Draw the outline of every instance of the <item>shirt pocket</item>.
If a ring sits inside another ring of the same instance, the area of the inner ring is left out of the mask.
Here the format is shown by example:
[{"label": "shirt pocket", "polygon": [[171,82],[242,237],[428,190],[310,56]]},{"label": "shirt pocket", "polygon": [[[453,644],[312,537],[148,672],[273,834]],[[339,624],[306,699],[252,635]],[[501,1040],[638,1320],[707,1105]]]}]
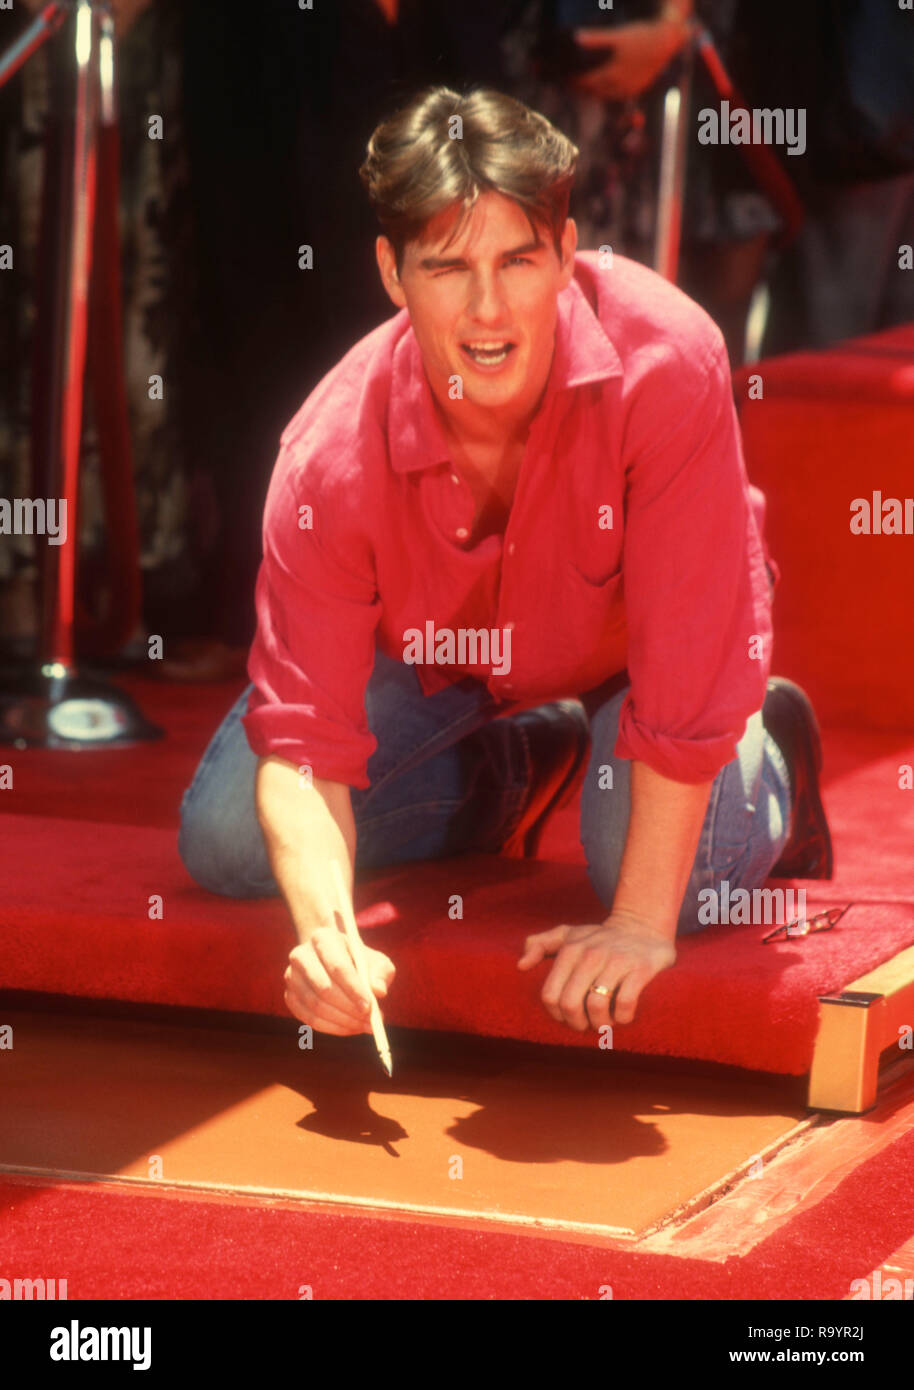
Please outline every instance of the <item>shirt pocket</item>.
[{"label": "shirt pocket", "polygon": [[584,574],[572,561],[564,572],[560,611],[565,637],[564,644],[577,653],[585,669],[581,673],[581,677],[594,678],[591,683],[604,679],[625,667],[627,655],[627,635],[625,613],[623,571],[619,569],[604,577],[595,578]]}]

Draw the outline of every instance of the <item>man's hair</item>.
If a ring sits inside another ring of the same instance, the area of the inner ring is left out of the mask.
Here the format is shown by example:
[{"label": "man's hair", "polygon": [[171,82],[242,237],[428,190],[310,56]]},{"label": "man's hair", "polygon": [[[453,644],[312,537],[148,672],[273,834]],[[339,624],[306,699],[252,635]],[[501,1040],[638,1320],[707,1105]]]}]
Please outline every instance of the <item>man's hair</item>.
[{"label": "man's hair", "polygon": [[406,243],[420,237],[425,223],[449,207],[461,202],[462,210],[447,245],[459,235],[480,193],[498,192],[520,204],[535,234],[539,223],[550,231],[558,258],[579,149],[543,116],[503,93],[482,87],[463,96],[441,85],[421,91],[404,107],[377,126],[368,143],[367,154],[359,172],[383,231],[393,246],[399,275]]}]

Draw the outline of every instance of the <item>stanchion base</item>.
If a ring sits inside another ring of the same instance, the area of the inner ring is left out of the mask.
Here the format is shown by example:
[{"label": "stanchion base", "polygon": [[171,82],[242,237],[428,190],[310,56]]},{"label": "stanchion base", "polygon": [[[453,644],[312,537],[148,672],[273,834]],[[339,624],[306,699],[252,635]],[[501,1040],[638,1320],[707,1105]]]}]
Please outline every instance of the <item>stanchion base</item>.
[{"label": "stanchion base", "polygon": [[73,668],[50,662],[37,670],[33,668],[5,676],[0,694],[0,743],[23,747],[36,746],[77,750],[119,746],[161,738],[165,731],[149,722],[129,695],[106,681],[81,675]]}]

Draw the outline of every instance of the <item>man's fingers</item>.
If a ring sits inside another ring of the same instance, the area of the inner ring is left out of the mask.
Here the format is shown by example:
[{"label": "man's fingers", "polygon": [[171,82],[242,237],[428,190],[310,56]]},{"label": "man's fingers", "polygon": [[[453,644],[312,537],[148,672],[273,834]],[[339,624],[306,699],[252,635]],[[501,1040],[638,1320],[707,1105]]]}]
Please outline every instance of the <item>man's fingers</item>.
[{"label": "man's fingers", "polygon": [[340,933],[327,933],[311,938],[315,953],[333,984],[346,995],[356,1010],[367,1015],[370,1000],[357,972],[344,935]]},{"label": "man's fingers", "polygon": [[318,1017],[337,1026],[360,1030],[367,1022],[367,1017],[359,1016],[351,1009],[345,995],[340,1003],[315,991],[304,977],[298,977],[286,981],[287,1000],[291,1000],[294,1005],[294,1012],[303,1022],[314,1023]]},{"label": "man's fingers", "polygon": [[322,999],[303,981],[288,981],[284,998],[287,1007],[295,1017],[321,1031],[331,1032],[340,1035],[348,1035],[371,1030],[367,1018],[358,1018],[337,1008]]},{"label": "man's fingers", "polygon": [[369,972],[373,991],[378,998],[385,997],[396,974],[396,969],[392,961],[382,953],[369,949],[367,953]]},{"label": "man's fingers", "polygon": [[[567,935],[541,991],[541,1000],[548,1013],[558,1022],[583,1032],[589,1027],[598,1030],[607,1024],[628,1024],[634,1019],[642,991],[655,975],[676,961],[675,943],[636,923],[624,922],[617,925],[610,923],[600,928],[560,928]],[[538,938],[527,938],[532,946]]]},{"label": "man's fingers", "polygon": [[328,974],[319,957],[312,953],[304,961],[293,954],[286,975],[287,986],[300,995],[304,1007],[314,1006],[322,1009],[328,1007],[352,1024],[362,1024],[370,1017],[367,1010],[363,1011],[339,985]]},{"label": "man's fingers", "polygon": [[549,955],[555,954],[559,951],[571,928],[567,925],[563,924],[547,931],[530,935],[525,940],[523,952],[517,964],[522,968],[527,968],[537,963]]},{"label": "man's fingers", "polygon": [[[598,1032],[602,1027],[609,1026],[618,1021],[613,1010],[613,1006],[618,997],[618,986],[616,982],[611,982],[605,974],[604,977],[595,981],[587,988],[582,1001],[582,1007],[590,1028]],[[611,989],[609,995],[598,994],[593,992],[594,983]]]},{"label": "man's fingers", "polygon": [[[626,1024],[634,1020],[641,991],[652,976],[650,971],[640,968],[631,968],[628,973],[622,973],[624,965],[614,975],[611,970],[605,970],[589,987],[584,999],[586,1013],[592,1027],[596,1030],[605,1025]],[[593,993],[594,985],[605,987],[611,991],[608,995]]]},{"label": "man's fingers", "polygon": [[370,1027],[368,1014],[359,1014],[350,1009],[344,995],[341,1003],[331,996],[321,997],[305,983],[299,996],[311,1015],[350,1029],[360,1031]]},{"label": "man's fingers", "polygon": [[630,1023],[634,1019],[640,995],[644,987],[653,976],[643,969],[634,971],[624,979],[618,993],[613,1012],[614,1016],[613,1021],[620,1024]]},{"label": "man's fingers", "polygon": [[285,975],[285,1002],[291,1013],[305,1023],[322,1031],[342,1035],[370,1032],[370,1014],[372,994],[378,999],[384,998],[396,973],[395,965],[382,953],[370,949],[366,951],[371,982],[371,993],[362,984],[351,956],[345,936],[335,927],[319,931],[291,952]]},{"label": "man's fingers", "polygon": [[524,969],[529,968],[538,963],[545,958],[546,952],[544,947],[539,943],[531,943],[524,946],[524,950],[517,963],[519,968]]},{"label": "man's fingers", "polygon": [[285,998],[286,1005],[290,1012],[295,1017],[306,1023],[316,1031],[341,1036],[350,1036],[363,1031],[369,1031],[354,1022],[338,1023],[323,1014],[317,1015],[308,1010],[305,1018],[299,1011],[299,1005],[287,990]]},{"label": "man's fingers", "polygon": [[[633,966],[627,970],[623,962],[614,972],[612,965],[593,981],[584,1000],[587,1015],[593,1028],[597,1030],[603,1025],[628,1024],[634,1020],[642,991],[658,971],[644,965]],[[608,995],[593,993],[594,985],[604,986],[611,991]]]},{"label": "man's fingers", "polygon": [[[571,1022],[564,1008],[565,996],[569,980],[578,966],[582,956],[590,949],[584,946],[567,945],[559,953],[541,991],[541,999],[551,1016],[559,1023]],[[579,1008],[577,1023],[571,1023],[579,1028],[587,1028],[587,1022]],[[596,965],[592,972],[596,974]]]},{"label": "man's fingers", "polygon": [[[611,962],[607,968],[605,947],[584,945],[574,958],[569,954],[569,967],[564,974],[564,982],[559,994],[558,1006],[562,1019],[578,1031],[585,1031],[591,1024],[593,1016],[589,1013],[591,1001],[602,997],[587,994],[595,982],[604,983],[614,989],[622,969],[614,970]],[[562,957],[556,963],[557,968]],[[585,1001],[588,1007],[585,1012]]]}]

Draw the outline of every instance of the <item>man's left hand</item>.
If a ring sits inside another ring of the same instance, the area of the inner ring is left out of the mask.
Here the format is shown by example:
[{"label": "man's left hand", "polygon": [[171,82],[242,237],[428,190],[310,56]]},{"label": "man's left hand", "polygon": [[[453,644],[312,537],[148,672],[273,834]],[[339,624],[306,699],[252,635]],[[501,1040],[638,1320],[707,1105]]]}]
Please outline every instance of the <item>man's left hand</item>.
[{"label": "man's left hand", "polygon": [[[611,914],[602,924],[574,926],[564,925],[526,937],[524,951],[517,963],[519,969],[530,969],[549,955],[557,958],[540,994],[551,1017],[579,1031],[633,1021],[642,989],[658,973],[674,964],[677,955],[672,934],[659,930],[645,922]],[[609,995],[591,993],[594,984],[607,987]]]}]

